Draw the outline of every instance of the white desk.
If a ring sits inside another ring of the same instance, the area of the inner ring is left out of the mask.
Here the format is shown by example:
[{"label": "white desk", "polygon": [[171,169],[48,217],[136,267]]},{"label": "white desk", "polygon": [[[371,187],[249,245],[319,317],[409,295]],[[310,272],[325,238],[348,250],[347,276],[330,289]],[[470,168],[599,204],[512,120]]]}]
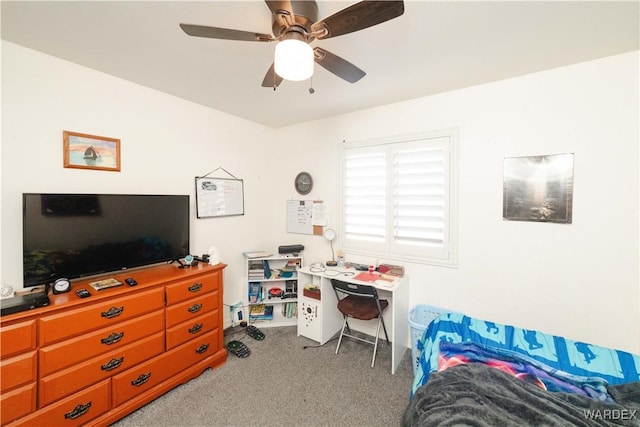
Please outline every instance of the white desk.
[{"label": "white desk", "polygon": [[[321,268],[312,266],[301,268],[298,272],[298,334],[324,344],[339,332],[343,323],[343,317],[337,308],[337,300],[331,284],[331,279],[337,279],[347,282],[372,285],[376,287],[381,298],[389,300],[389,306],[383,315],[392,348],[391,363],[391,371],[393,375],[401,361],[404,354],[408,347],[408,295],[409,289],[407,277],[401,278],[391,285],[384,285],[373,282],[362,282],[354,279],[360,272],[350,268],[333,267]],[[375,336],[375,327],[374,322],[367,322],[351,319],[349,323],[351,328]],[[303,288],[310,284],[315,284],[320,290],[320,299],[311,298],[304,295]],[[381,331],[381,339],[385,333]]]}]

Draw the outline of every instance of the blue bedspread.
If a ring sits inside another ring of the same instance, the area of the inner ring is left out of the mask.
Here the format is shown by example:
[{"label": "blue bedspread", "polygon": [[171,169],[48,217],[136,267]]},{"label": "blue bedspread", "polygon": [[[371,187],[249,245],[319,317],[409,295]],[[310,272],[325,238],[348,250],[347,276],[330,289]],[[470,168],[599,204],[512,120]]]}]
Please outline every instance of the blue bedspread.
[{"label": "blue bedspread", "polygon": [[469,317],[461,314],[448,314],[440,315],[430,323],[418,344],[418,348],[422,350],[411,394],[419,387],[427,382],[430,373],[437,370],[440,353],[440,341],[446,341],[452,343],[473,342],[484,346],[507,350],[524,355],[540,362],[547,366],[576,376],[601,378],[611,385],[640,381],[640,356],[627,352],[603,347],[547,334],[533,330],[528,330]]}]

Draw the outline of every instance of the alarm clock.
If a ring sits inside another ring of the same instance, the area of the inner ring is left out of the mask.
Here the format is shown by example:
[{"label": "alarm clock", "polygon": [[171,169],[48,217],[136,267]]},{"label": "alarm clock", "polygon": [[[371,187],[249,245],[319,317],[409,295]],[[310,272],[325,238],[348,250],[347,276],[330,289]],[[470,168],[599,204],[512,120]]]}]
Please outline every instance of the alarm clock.
[{"label": "alarm clock", "polygon": [[69,279],[65,278],[60,278],[54,281],[52,288],[53,294],[59,294],[67,292],[69,292],[71,288],[71,285]]}]

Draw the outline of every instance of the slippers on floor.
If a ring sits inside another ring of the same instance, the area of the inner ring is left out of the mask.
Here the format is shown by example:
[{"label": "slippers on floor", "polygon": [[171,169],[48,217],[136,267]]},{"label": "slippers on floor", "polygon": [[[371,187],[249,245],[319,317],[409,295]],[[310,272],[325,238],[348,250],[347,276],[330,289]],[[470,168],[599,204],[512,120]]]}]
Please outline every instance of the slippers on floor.
[{"label": "slippers on floor", "polygon": [[247,328],[247,334],[251,337],[257,340],[262,340],[265,338],[265,334],[259,329],[256,327],[252,325],[248,325]]},{"label": "slippers on floor", "polygon": [[226,346],[227,350],[231,353],[238,357],[243,358],[248,357],[251,353],[250,349],[243,343],[237,340],[233,340],[228,342]]}]

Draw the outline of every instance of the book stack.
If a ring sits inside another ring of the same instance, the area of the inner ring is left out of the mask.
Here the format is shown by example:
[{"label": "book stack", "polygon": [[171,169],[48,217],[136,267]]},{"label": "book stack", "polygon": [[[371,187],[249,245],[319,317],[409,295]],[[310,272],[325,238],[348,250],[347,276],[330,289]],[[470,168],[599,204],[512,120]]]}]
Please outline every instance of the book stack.
[{"label": "book stack", "polygon": [[251,307],[249,318],[251,321],[260,320],[273,320],[273,305],[257,304],[252,306]]},{"label": "book stack", "polygon": [[249,268],[248,277],[249,281],[259,281],[265,279],[264,271],[264,267],[262,261],[249,261]]}]

